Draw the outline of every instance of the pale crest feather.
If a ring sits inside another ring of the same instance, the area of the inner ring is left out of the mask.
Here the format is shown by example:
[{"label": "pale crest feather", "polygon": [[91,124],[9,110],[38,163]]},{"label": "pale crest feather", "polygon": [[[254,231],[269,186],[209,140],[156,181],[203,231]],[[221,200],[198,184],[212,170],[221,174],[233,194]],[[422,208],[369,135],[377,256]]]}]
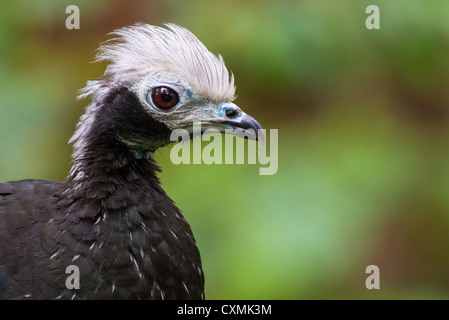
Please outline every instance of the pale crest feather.
[{"label": "pale crest feather", "polygon": [[[207,99],[233,101],[235,96],[234,76],[230,75],[221,56],[214,56],[189,30],[173,24],[166,24],[167,29],[161,27],[138,23],[132,26],[119,29],[111,34],[117,36],[101,45],[98,52],[96,61],[107,61],[111,63],[106,67],[105,76],[112,78],[113,82],[125,84],[134,83],[152,74],[159,72],[170,72],[182,78],[193,86],[197,93]],[[89,83],[84,92],[88,94],[93,92],[96,88],[89,88]]]}]

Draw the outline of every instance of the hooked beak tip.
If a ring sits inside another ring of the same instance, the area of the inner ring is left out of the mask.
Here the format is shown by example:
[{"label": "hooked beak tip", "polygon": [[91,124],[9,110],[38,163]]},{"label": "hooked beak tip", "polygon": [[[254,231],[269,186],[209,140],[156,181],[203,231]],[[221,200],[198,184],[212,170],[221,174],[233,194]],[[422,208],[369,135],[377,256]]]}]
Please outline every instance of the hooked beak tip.
[{"label": "hooked beak tip", "polygon": [[[265,143],[265,137],[264,132],[260,124],[252,117],[246,114],[239,120],[221,119],[214,119],[212,122],[218,123],[224,125],[228,125],[234,127],[235,135],[246,138],[253,139],[263,144]],[[250,135],[247,134],[250,133]]]}]

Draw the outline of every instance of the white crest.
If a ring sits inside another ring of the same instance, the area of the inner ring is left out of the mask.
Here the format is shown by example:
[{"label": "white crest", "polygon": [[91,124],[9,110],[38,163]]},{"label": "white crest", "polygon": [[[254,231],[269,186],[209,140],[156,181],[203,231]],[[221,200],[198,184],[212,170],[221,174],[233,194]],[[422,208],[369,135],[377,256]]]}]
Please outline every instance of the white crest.
[{"label": "white crest", "polygon": [[[96,61],[109,61],[110,63],[107,67],[105,73],[113,82],[121,84],[132,84],[152,74],[160,72],[169,72],[181,77],[193,86],[197,93],[207,99],[216,100],[232,101],[235,97],[234,77],[228,71],[221,56],[216,56],[207,49],[189,30],[173,24],[166,24],[167,29],[161,27],[138,23],[132,26],[117,30],[112,33],[115,37],[101,45],[97,54]],[[88,85],[83,92],[90,94],[93,90]]]}]

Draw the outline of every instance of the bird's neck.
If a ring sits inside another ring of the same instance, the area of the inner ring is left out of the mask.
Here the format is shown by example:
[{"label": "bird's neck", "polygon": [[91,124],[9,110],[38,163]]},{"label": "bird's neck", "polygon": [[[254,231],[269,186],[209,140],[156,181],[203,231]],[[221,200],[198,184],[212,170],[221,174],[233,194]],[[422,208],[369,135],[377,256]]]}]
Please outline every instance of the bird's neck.
[{"label": "bird's neck", "polygon": [[177,211],[173,203],[160,186],[159,180],[156,175],[159,169],[152,159],[136,159],[130,152],[126,152],[121,149],[98,148],[95,158],[85,158],[82,164],[82,174],[69,175],[64,184],[64,190],[60,193],[58,205],[67,224],[63,224],[66,231],[78,244],[79,248],[74,251],[74,256],[91,254],[97,260],[106,263],[113,263],[117,258],[115,250],[127,249],[122,259],[129,270],[137,269],[139,277],[143,262],[140,253],[151,240],[153,235],[147,231],[153,229],[152,225],[168,218],[161,215],[161,207],[169,213]]},{"label": "bird's neck", "polygon": [[159,147],[165,144],[165,138],[169,136],[168,129],[150,117],[133,92],[126,87],[117,87],[100,100],[95,98],[81,118],[77,131],[71,141],[74,145],[74,151],[72,167],[67,179],[72,192],[76,192],[81,189],[86,191],[86,198],[102,199],[102,195],[123,189],[128,190],[132,189],[134,185],[147,185],[155,189],[160,189],[156,173],[160,170],[150,155]]},{"label": "bird's neck", "polygon": [[151,157],[138,159],[130,152],[122,152],[117,150],[101,151],[97,150],[96,158],[86,158],[78,168],[81,172],[72,171],[66,179],[64,194],[70,200],[69,207],[70,214],[82,219],[97,219],[102,216],[114,214],[123,218],[123,214],[129,213],[131,209],[137,213],[136,209],[145,202],[148,208],[139,209],[139,214],[149,215],[150,206],[148,204],[156,193],[165,193],[160,186],[159,180],[156,174],[160,169]]},{"label": "bird's neck", "polygon": [[159,187],[159,180],[156,172],[160,172],[160,168],[155,162],[150,154],[146,152],[145,156],[136,154],[134,151],[122,150],[96,150],[95,154],[80,160],[75,169],[71,170],[66,180],[66,184],[74,191],[83,188],[93,193],[92,194],[85,194],[89,198],[98,198],[93,194],[97,189],[106,188],[120,190],[118,189],[128,188],[133,184],[145,184],[154,188]]},{"label": "bird's neck", "polygon": [[[101,103],[95,101],[89,106],[78,127],[73,140],[75,148],[71,170],[66,180],[66,196],[77,202],[91,203],[96,202],[104,210],[109,209],[113,210],[124,209],[134,205],[146,194],[147,199],[154,192],[165,194],[156,175],[160,170],[152,158],[151,154],[159,145],[156,141],[160,141],[160,135],[169,135],[161,126],[148,116],[135,95],[125,87],[114,89]],[[123,140],[131,135],[140,141],[147,137],[148,143],[140,145],[136,143],[131,147]]]}]

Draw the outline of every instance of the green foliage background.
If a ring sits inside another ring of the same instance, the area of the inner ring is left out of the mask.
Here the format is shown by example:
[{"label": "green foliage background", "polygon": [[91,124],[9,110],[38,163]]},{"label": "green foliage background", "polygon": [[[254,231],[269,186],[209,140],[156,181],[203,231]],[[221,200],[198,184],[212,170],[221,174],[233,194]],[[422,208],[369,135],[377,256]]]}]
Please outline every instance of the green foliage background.
[{"label": "green foliage background", "polygon": [[[202,256],[206,278],[206,296],[210,299],[449,299],[449,58],[449,2],[445,0],[423,1],[368,1],[362,0],[328,1],[237,1],[174,0],[160,1],[119,0],[113,1],[40,1],[19,0],[0,2],[0,181],[34,178],[59,180],[64,178],[70,167],[71,148],[67,143],[87,102],[76,100],[77,90],[83,87],[86,80],[101,76],[106,65],[87,63],[93,60],[94,51],[113,29],[139,21],[158,25],[171,22],[187,27],[213,52],[222,54],[229,69],[235,74],[238,98],[235,102],[268,129],[279,129],[279,170],[274,176],[259,176],[258,165],[172,165],[169,159],[169,148],[158,151],[156,157],[163,170],[160,176],[165,189],[181,209],[194,231]],[[65,7],[78,4],[81,14],[81,30],[67,30]],[[380,266],[381,290],[367,290],[365,268],[372,264]],[[380,7],[380,30],[367,30],[365,7],[374,3]]]}]

